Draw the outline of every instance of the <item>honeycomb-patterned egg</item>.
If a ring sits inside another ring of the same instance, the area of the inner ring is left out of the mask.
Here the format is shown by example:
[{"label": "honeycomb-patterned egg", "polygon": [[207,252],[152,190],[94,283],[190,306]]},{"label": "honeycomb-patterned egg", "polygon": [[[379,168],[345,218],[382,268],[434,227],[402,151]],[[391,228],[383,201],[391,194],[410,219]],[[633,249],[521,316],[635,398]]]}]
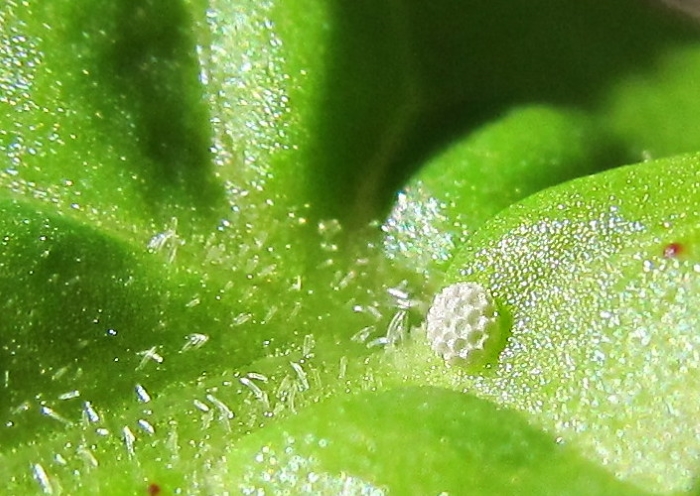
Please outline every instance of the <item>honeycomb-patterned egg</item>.
[{"label": "honeycomb-patterned egg", "polygon": [[488,358],[490,346],[500,340],[499,316],[494,300],[485,288],[475,283],[461,282],[446,287],[437,294],[428,313],[426,323],[428,340],[431,348],[449,363],[456,365],[473,365],[481,363]]}]

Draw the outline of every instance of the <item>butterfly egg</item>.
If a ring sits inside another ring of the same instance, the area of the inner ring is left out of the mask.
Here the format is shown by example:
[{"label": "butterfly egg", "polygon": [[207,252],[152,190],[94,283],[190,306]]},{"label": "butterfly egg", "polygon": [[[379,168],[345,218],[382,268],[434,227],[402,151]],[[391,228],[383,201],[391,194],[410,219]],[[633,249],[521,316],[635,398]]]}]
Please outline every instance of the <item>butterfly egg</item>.
[{"label": "butterfly egg", "polygon": [[474,365],[484,363],[492,353],[493,346],[501,342],[499,316],[495,301],[484,287],[475,283],[461,282],[446,287],[437,294],[428,312],[426,324],[428,341],[432,349],[448,363],[456,365]]}]

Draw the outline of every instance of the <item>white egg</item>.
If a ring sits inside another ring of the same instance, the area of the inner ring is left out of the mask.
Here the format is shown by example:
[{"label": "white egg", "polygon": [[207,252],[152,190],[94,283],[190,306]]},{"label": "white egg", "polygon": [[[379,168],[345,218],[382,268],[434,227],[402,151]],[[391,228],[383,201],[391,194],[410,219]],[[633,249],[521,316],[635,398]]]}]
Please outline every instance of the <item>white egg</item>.
[{"label": "white egg", "polygon": [[427,329],[427,337],[431,348],[450,364],[471,365],[483,362],[489,354],[490,344],[501,342],[499,316],[495,302],[487,290],[479,284],[467,282],[461,282],[446,287],[437,294],[428,312],[426,325]]}]

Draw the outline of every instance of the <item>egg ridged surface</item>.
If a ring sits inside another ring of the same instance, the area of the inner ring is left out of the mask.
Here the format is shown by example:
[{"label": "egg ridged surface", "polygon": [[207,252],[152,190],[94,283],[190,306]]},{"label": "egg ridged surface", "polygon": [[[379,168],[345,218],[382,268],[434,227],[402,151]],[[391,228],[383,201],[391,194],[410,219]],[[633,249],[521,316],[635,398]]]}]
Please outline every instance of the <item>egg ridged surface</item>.
[{"label": "egg ridged surface", "polygon": [[482,362],[486,355],[486,350],[490,343],[496,340],[498,333],[498,314],[494,300],[485,288],[475,283],[461,282],[446,287],[436,296],[428,313],[426,323],[428,340],[431,348],[449,363],[469,365]]}]

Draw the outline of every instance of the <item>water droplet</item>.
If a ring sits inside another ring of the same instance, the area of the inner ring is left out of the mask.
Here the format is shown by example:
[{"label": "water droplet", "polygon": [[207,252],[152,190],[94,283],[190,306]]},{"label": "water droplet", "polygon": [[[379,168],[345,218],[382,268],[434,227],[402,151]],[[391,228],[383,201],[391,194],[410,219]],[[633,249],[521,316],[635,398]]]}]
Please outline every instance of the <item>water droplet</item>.
[{"label": "water droplet", "polygon": [[212,394],[207,394],[206,398],[213,404],[214,404],[219,411],[223,420],[233,419],[235,415],[231,409],[222,401],[216,397]]},{"label": "water droplet", "polygon": [[297,376],[299,380],[300,384],[300,391],[308,390],[310,387],[307,374],[301,365],[297,363],[292,361],[290,364]]},{"label": "water droplet", "polygon": [[151,423],[144,419],[139,419],[137,422],[138,426],[145,432],[150,435],[156,434],[155,433],[155,429],[153,425]]},{"label": "water droplet", "polygon": [[137,355],[142,356],[142,359],[137,367],[137,370],[141,370],[145,367],[147,363],[151,362],[151,361],[159,364],[164,362],[164,358],[157,352],[157,348],[158,347],[154,346],[150,348],[136,353]]},{"label": "water droplet", "polygon": [[37,464],[32,465],[32,471],[35,479],[41,487],[44,494],[54,494],[54,490],[50,480],[45,470],[42,465],[37,463]]},{"label": "water droplet", "polygon": [[78,390],[74,390],[67,392],[60,395],[58,397],[59,400],[67,400],[76,398],[80,396],[80,391]]},{"label": "water droplet", "polygon": [[199,333],[193,333],[186,336],[187,341],[181,350],[183,352],[198,349],[205,345],[208,342],[209,338],[207,335]]},{"label": "water droplet", "polygon": [[128,426],[125,426],[122,430],[123,439],[127,453],[130,458],[134,456],[135,452],[134,448],[134,444],[136,440],[136,437]]},{"label": "water droplet", "polygon": [[151,397],[147,390],[146,390],[142,385],[138,384],[135,386],[135,390],[138,400],[143,403],[147,403],[151,401]]},{"label": "water droplet", "polygon": [[57,421],[63,424],[68,426],[73,425],[71,421],[61,415],[51,408],[47,406],[41,406],[40,413],[45,416]]},{"label": "water droplet", "polygon": [[205,413],[209,412],[210,410],[209,406],[200,400],[194,398],[193,403],[197,409]]},{"label": "water droplet", "polygon": [[89,422],[94,423],[99,422],[100,418],[92,405],[90,401],[85,401],[83,405],[83,412],[84,416]]}]

